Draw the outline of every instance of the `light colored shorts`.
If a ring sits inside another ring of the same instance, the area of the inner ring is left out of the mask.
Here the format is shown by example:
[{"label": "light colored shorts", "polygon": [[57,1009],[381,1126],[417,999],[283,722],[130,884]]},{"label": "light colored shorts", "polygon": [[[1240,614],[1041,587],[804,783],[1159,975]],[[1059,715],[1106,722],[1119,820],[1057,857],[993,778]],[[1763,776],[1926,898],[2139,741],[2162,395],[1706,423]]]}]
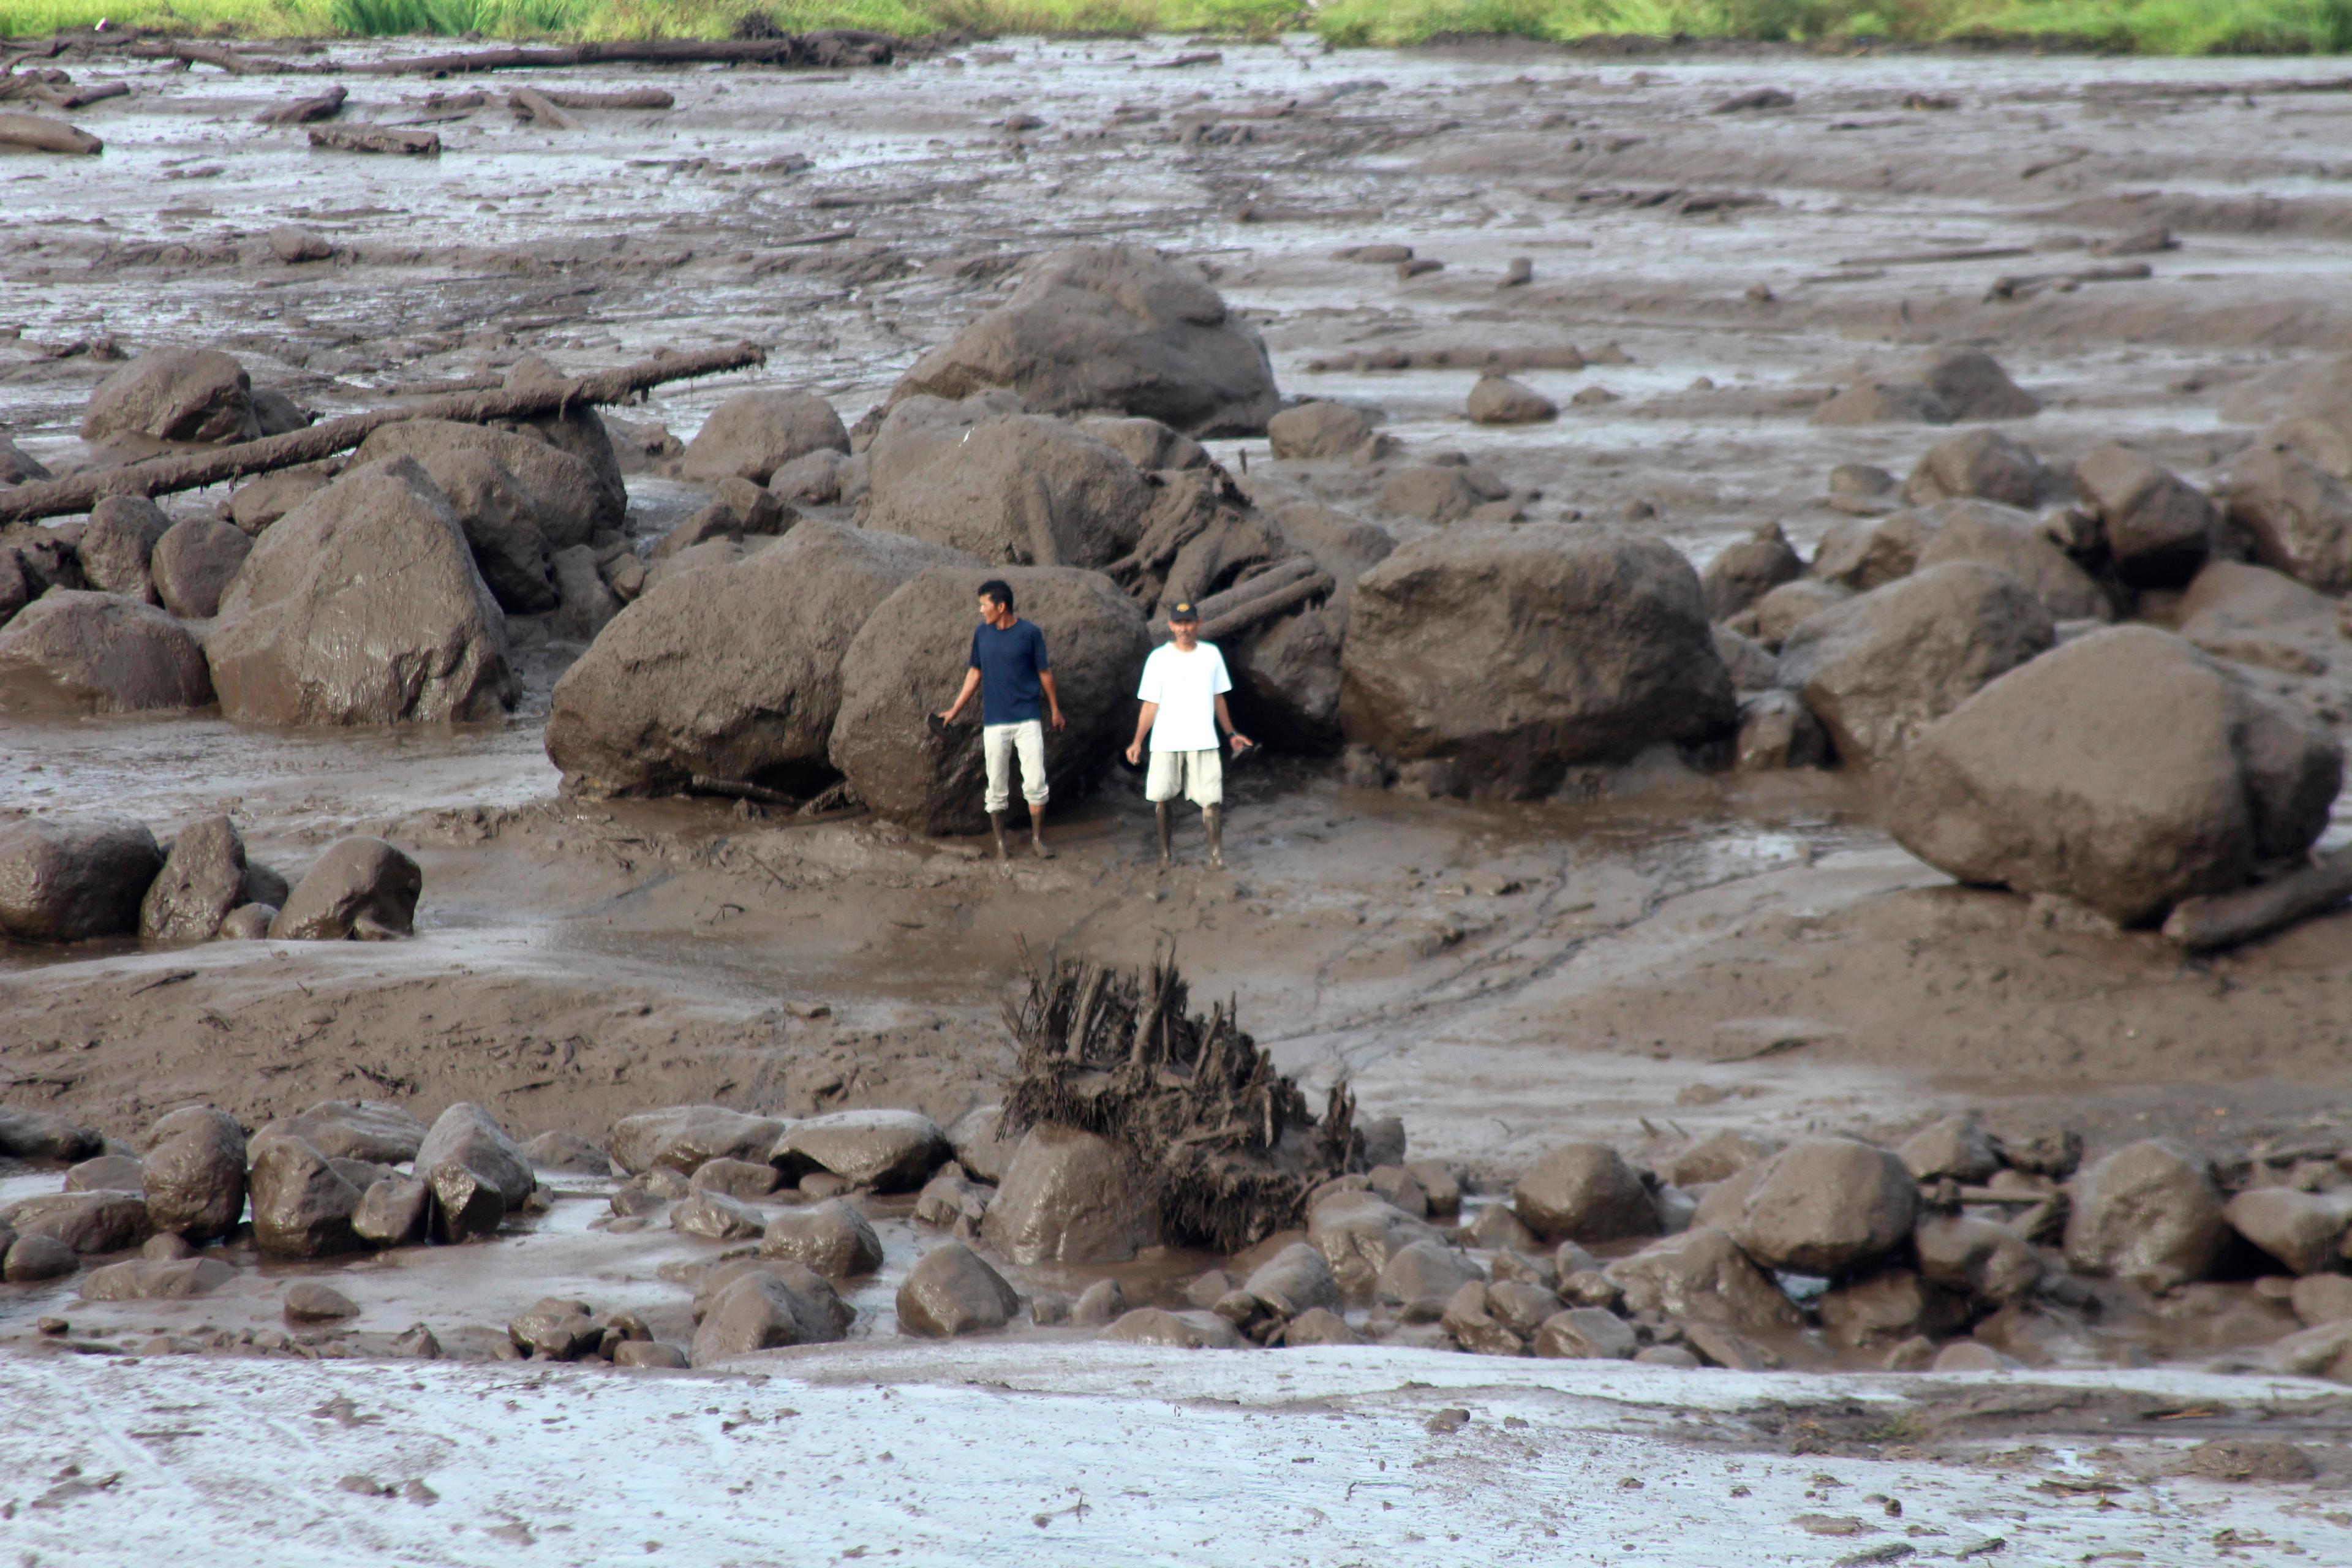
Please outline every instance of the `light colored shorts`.
[{"label": "light colored shorts", "polygon": [[1204,809],[1220,805],[1223,799],[1222,754],[1214,748],[1196,751],[1155,751],[1150,753],[1145,791],[1147,799],[1155,804],[1182,796]]},{"label": "light colored shorts", "polygon": [[1017,752],[1024,798],[1033,807],[1044,805],[1048,798],[1043,720],[1033,720],[1016,723],[983,726],[982,734],[986,775],[984,797],[985,809],[992,816],[1006,811],[1010,803],[1012,763]]}]

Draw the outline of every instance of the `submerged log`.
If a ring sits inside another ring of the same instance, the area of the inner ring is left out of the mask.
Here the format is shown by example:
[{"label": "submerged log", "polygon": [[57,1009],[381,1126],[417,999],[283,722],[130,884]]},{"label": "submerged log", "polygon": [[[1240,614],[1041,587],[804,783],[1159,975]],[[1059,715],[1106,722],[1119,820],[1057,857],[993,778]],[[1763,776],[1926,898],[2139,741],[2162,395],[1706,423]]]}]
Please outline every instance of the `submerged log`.
[{"label": "submerged log", "polygon": [[308,134],[311,147],[366,153],[386,153],[416,156],[437,156],[442,147],[437,133],[373,125],[312,126]]},{"label": "submerged log", "polygon": [[2186,900],[2175,907],[2162,927],[2163,935],[2194,951],[2212,951],[2252,941],[2337,906],[2352,896],[2352,848],[2324,857],[2273,880],[2231,893]]},{"label": "submerged log", "polygon": [[675,105],[673,94],[660,89],[635,89],[606,92],[542,89],[539,95],[561,109],[596,110],[654,110],[672,109]]},{"label": "submerged log", "polygon": [[340,111],[348,96],[348,89],[337,83],[320,95],[294,100],[266,110],[256,117],[255,123],[268,125],[286,125],[303,124],[332,118]]},{"label": "submerged log", "polygon": [[509,94],[509,106],[518,119],[538,123],[555,130],[577,129],[577,122],[544,95],[530,88],[518,88]]},{"label": "submerged log", "polygon": [[0,145],[73,155],[93,155],[103,152],[102,141],[68,123],[40,115],[14,112],[0,112]]}]

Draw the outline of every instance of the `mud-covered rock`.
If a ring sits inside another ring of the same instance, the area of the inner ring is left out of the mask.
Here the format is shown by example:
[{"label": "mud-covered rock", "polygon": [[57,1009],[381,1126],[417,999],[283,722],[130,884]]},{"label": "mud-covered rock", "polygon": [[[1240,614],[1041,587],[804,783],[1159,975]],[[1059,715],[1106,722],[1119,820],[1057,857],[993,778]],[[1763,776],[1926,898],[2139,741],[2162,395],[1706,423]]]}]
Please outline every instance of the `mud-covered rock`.
[{"label": "mud-covered rock", "polygon": [[815,451],[850,452],[849,437],[835,410],[822,398],[804,391],[764,388],[736,394],[716,406],[685,449],[681,472],[688,479],[710,484],[728,478],[740,478],[765,486],[779,468]]},{"label": "mud-covered rock", "polygon": [[1195,268],[1139,246],[1077,246],[1053,252],[1030,267],[1012,298],[918,361],[892,395],[895,403],[917,393],[958,399],[987,387],[1011,387],[1034,409],[1045,412],[1114,411],[1153,418],[1198,437],[1258,435],[1280,406],[1269,359],[1257,331],[1233,313]]},{"label": "mud-covered rock", "polygon": [[1067,728],[1046,731],[1046,766],[1051,793],[1064,802],[1083,793],[1132,730],[1136,680],[1150,645],[1141,610],[1105,575],[1069,568],[953,568],[927,572],[894,593],[865,621],[842,663],[842,696],[828,750],[832,762],[877,816],[925,833],[975,832],[984,826],[982,737],[977,723],[933,730],[927,719],[952,699],[968,657],[978,585],[995,575],[1013,589],[1018,615],[1036,625],[1045,636]]},{"label": "mud-covered rock", "polygon": [[1914,1237],[1918,1273],[1928,1281],[1981,1303],[1996,1305],[2030,1297],[2042,1278],[2044,1267],[2036,1250],[2009,1228],[1991,1221],[1962,1215],[1921,1215]]},{"label": "mud-covered rock", "polygon": [[787,1210],[765,1224],[761,1247],[761,1256],[788,1259],[832,1279],[874,1273],[881,1266],[884,1249],[871,1225],[858,1210],[837,1197],[808,1207]]},{"label": "mud-covered rock", "polygon": [[1286,1323],[1280,1331],[1268,1341],[1268,1344],[1288,1347],[1357,1345],[1366,1342],[1338,1312],[1318,1308],[1310,1310]]},{"label": "mud-covered rock", "polygon": [[1744,611],[1778,585],[1793,581],[1803,575],[1804,564],[1777,521],[1761,524],[1749,538],[1728,544],[1711,560],[1700,578],[1709,616],[1717,622]]},{"label": "mud-covered rock", "polygon": [[1629,1237],[1655,1235],[1661,1229],[1657,1206],[1648,1188],[1612,1147],[1599,1142],[1580,1142],[1560,1145],[1546,1153],[1518,1179],[1513,1189],[1514,1210],[1537,1236],[1549,1243],[1570,1239],[1589,1246]]},{"label": "mud-covered rock", "polygon": [[1724,1129],[1687,1147],[1665,1165],[1666,1174],[1676,1186],[1688,1187],[1723,1181],[1739,1172],[1765,1163],[1777,1150],[1777,1145],[1735,1129]]},{"label": "mud-covered rock", "polygon": [[2322,831],[2341,779],[2342,753],[2333,736],[2179,638],[2146,626],[2124,626],[2077,638],[1995,681],[1918,735],[1906,758],[1891,799],[1890,831],[1908,851],[1963,880],[2063,895],[2126,925],[2156,920],[2180,899],[2243,886],[2261,859],[2301,852]]},{"label": "mud-covered rock", "polygon": [[1000,1254],[1017,1265],[1123,1262],[1160,1239],[1158,1223],[1127,1160],[1114,1144],[1094,1133],[1041,1124],[1026,1132],[982,1221],[982,1235]]},{"label": "mud-covered rock", "polygon": [[1474,385],[1465,401],[1465,415],[1472,423],[1481,425],[1516,425],[1544,422],[1558,418],[1559,406],[1549,398],[1511,377],[1487,373]]},{"label": "mud-covered rock", "polygon": [[1022,1140],[1018,1135],[1007,1135],[1002,1128],[1003,1106],[992,1104],[974,1107],[954,1121],[945,1132],[955,1158],[973,1179],[992,1184],[1000,1184]]},{"label": "mud-covered rock", "polygon": [[355,1159],[386,1166],[415,1161],[429,1129],[425,1123],[403,1108],[383,1101],[319,1101],[294,1116],[270,1122],[256,1131],[251,1142],[256,1147],[274,1134],[284,1133],[300,1139],[329,1158]]},{"label": "mud-covered rock", "polygon": [[362,1197],[361,1190],[337,1171],[327,1156],[298,1137],[283,1133],[255,1142],[248,1182],[255,1240],[262,1252],[276,1257],[309,1258],[357,1250],[362,1246],[351,1223]]},{"label": "mud-covered rock", "polygon": [[1121,1342],[1183,1349],[1241,1349],[1247,1342],[1233,1326],[1213,1313],[1194,1310],[1173,1311],[1157,1308],[1141,1308],[1128,1312],[1102,1331],[1098,1339]]},{"label": "mud-covered rock", "polygon": [[[780,542],[730,566],[659,582],[616,617],[555,686],[546,733],[548,752],[575,793],[654,795],[682,791],[697,774],[814,794],[834,777],[826,752],[842,699],[845,653],[877,606],[921,573],[961,559],[941,546],[810,520],[798,525]],[[962,660],[958,658],[928,672],[951,690]],[[970,601],[957,607],[966,640],[971,616]]]},{"label": "mud-covered rock", "polygon": [[2124,582],[2138,587],[2173,587],[2191,578],[2210,555],[2217,516],[2210,500],[2200,492],[2146,456],[2115,444],[2095,447],[2077,460],[2074,472],[2085,509],[2100,520],[2116,572]]},{"label": "mud-covered rock", "polygon": [[2222,1202],[2209,1162],[2200,1152],[2166,1139],[2149,1139],[2122,1146],[2084,1170],[2074,1181],[2064,1246],[2068,1263],[2084,1272],[2128,1279],[2162,1290],[2206,1277],[2229,1237]]},{"label": "mud-covered rock", "polygon": [[2305,1192],[2279,1185],[2246,1189],[2231,1197],[2223,1208],[2223,1218],[2240,1235],[2298,1277],[2335,1268],[2342,1260],[2339,1247],[2352,1220],[2352,1192]]},{"label": "mud-covered rock", "polygon": [[1833,1277],[1854,1271],[1886,1255],[1911,1234],[1918,1199],[1916,1184],[1895,1153],[1847,1138],[1813,1138],[1796,1142],[1762,1166],[1728,1232],[1743,1251],[1766,1268]]},{"label": "mud-covered rock", "polygon": [[1972,563],[2008,574],[2038,598],[2054,621],[2114,619],[2116,607],[2105,589],[2047,535],[2032,514],[1985,500],[1964,500],[1941,504],[1932,510],[1939,524],[1919,552],[1916,565],[1921,572],[1951,562]]},{"label": "mud-covered rock", "polygon": [[97,1132],[52,1111],[0,1106],[0,1155],[17,1160],[50,1162],[83,1160],[100,1152],[105,1142]]},{"label": "mud-covered rock", "polygon": [[1918,566],[1919,557],[1940,526],[1941,513],[1928,509],[1912,508],[1873,520],[1843,521],[1832,526],[1820,540],[1810,569],[1812,578],[1864,594],[1908,575]]},{"label": "mud-covered rock", "polygon": [[739,1241],[761,1236],[768,1224],[765,1214],[751,1205],[715,1191],[699,1188],[672,1206],[669,1216],[672,1230],[719,1242]]},{"label": "mud-covered rock", "polygon": [[1738,620],[1746,623],[1752,615],[1753,635],[1760,647],[1776,653],[1797,626],[1824,610],[1853,597],[1853,591],[1836,584],[1808,578],[1779,585],[1762,596]]},{"label": "mud-covered rock", "polygon": [[932,1177],[919,1194],[912,1218],[918,1223],[951,1231],[967,1239],[977,1237],[989,1205],[998,1191],[993,1184],[973,1183],[961,1165],[951,1162]]},{"label": "mud-covered rock", "polygon": [[930,1248],[916,1262],[897,1293],[896,1304],[901,1333],[921,1337],[950,1338],[1005,1328],[1019,1308],[1019,1298],[1005,1279],[969,1247],[951,1240]]},{"label": "mud-covered rock", "polygon": [[1299,1242],[1291,1244],[1253,1270],[1241,1288],[1277,1317],[1289,1321],[1312,1309],[1338,1310],[1341,1303],[1339,1287],[1323,1255],[1309,1244]]},{"label": "mud-covered rock", "polygon": [[1277,459],[1314,460],[1344,458],[1352,453],[1372,435],[1372,422],[1362,409],[1334,402],[1310,401],[1279,412],[1267,420],[1266,434],[1272,454]]},{"label": "mud-covered rock", "polygon": [[67,1171],[63,1188],[67,1193],[108,1190],[140,1191],[143,1184],[143,1170],[140,1161],[134,1156],[120,1154],[104,1154],[75,1163]]},{"label": "mud-covered rock", "polygon": [[769,1159],[787,1179],[796,1179],[815,1169],[829,1172],[853,1185],[887,1193],[918,1191],[934,1168],[950,1156],[945,1135],[930,1119],[917,1112],[889,1110],[854,1110],[813,1117],[788,1124],[770,1152]]},{"label": "mud-covered rock", "polygon": [[1625,760],[1650,745],[1698,741],[1730,729],[1737,710],[1729,678],[1716,652],[1698,577],[1680,553],[1654,539],[1546,536],[1542,531],[1457,530],[1409,542],[1357,581],[1343,660],[1342,722],[1348,738],[1402,760],[1448,759],[1473,794],[1526,797],[1549,792],[1575,763]]},{"label": "mud-covered rock", "polygon": [[331,483],[333,477],[320,466],[303,466],[258,476],[236,488],[227,502],[226,514],[233,525],[250,538],[257,535]]},{"label": "mud-covered rock", "polygon": [[228,816],[222,815],[198,820],[178,833],[160,871],[148,889],[142,904],[138,929],[144,939],[162,942],[194,942],[211,939],[231,909],[245,901],[247,863],[243,840]]},{"label": "mud-covered rock", "polygon": [[1117,450],[1137,468],[1147,472],[1203,468],[1210,465],[1209,454],[1200,443],[1157,420],[1144,417],[1097,416],[1079,420],[1080,430]]},{"label": "mud-covered rock", "polygon": [[518,687],[507,660],[505,617],[478,573],[456,515],[420,466],[401,460],[357,467],[271,526],[250,553],[221,606],[206,651],[225,713],[237,720],[282,723],[380,723],[494,718],[514,700]]},{"label": "mud-covered rock", "polygon": [[1621,1317],[1604,1308],[1579,1307],[1557,1311],[1543,1320],[1529,1345],[1535,1356],[1550,1359],[1631,1359],[1640,1347],[1634,1329]]},{"label": "mud-covered rock", "polygon": [[0,433],[0,485],[12,485],[49,480],[55,477],[50,470],[25,452],[5,433]]},{"label": "mud-covered rock", "polygon": [[418,1165],[419,1175],[429,1190],[428,1229],[432,1240],[453,1245],[497,1234],[503,1224],[509,1208],[498,1182],[467,1164],[453,1160],[445,1160],[429,1166]]},{"label": "mud-covered rock", "polygon": [[1915,1133],[1897,1147],[1896,1153],[1910,1174],[1918,1182],[1931,1182],[1947,1177],[1968,1183],[1980,1183],[2000,1166],[1999,1149],[1972,1115],[1961,1113],[1943,1118]]},{"label": "mud-covered rock", "polygon": [[549,626],[552,636],[577,641],[592,641],[620,611],[621,602],[605,582],[593,547],[583,545],[552,553],[551,561],[559,607]]},{"label": "mud-covered rock", "polygon": [[79,1258],[72,1247],[47,1235],[30,1234],[15,1237],[8,1247],[4,1260],[0,1260],[0,1279],[10,1284],[35,1283],[69,1276],[79,1268]]},{"label": "mud-covered rock", "polygon": [[1841,390],[1816,406],[1809,422],[1821,426],[1848,426],[1896,423],[1938,425],[1952,424],[1954,414],[1931,390],[1916,382],[1867,380]]},{"label": "mud-covered rock", "polygon": [[608,1142],[613,1160],[622,1170],[634,1173],[662,1167],[691,1175],[704,1162],[722,1158],[765,1162],[787,1126],[781,1119],[753,1115],[714,1105],[684,1105],[624,1117],[614,1123]]},{"label": "mud-covered rock", "polygon": [[723,1157],[705,1162],[691,1173],[688,1185],[696,1191],[709,1191],[740,1199],[755,1199],[772,1194],[782,1183],[782,1173],[763,1161]]},{"label": "mud-covered rock", "polygon": [[1919,381],[1958,420],[1965,421],[1994,420],[2030,417],[2040,411],[2040,400],[2016,384],[2005,370],[1990,354],[1973,349],[1934,350],[1923,356],[1915,368]]},{"label": "mud-covered rock", "polygon": [[1738,772],[1750,773],[1826,766],[1833,756],[1828,735],[1817,719],[1797,696],[1783,689],[1750,691],[1740,698],[1738,732],[1733,750],[1733,765]]},{"label": "mud-covered rock", "polygon": [[453,509],[480,574],[504,611],[535,616],[555,608],[558,603],[550,544],[541,521],[538,503],[511,472],[487,448],[470,446],[451,446],[423,451],[415,458]]},{"label": "mud-covered rock", "polygon": [[247,1140],[237,1122],[225,1112],[210,1108],[189,1107],[165,1115],[151,1131],[142,1163],[142,1183],[151,1222],[156,1230],[175,1233],[196,1244],[228,1235],[242,1218],[247,1196]]},{"label": "mud-covered rock", "polygon": [[1864,769],[1894,764],[1923,729],[1951,711],[1990,681],[2052,647],[2055,636],[2053,617],[2034,595],[2008,574],[1973,563],[1957,563],[1930,568],[1822,611],[1790,632],[1780,651],[1780,681],[1801,694],[1827,733],[1841,761]]},{"label": "mud-covered rock", "polygon": [[2258,561],[2321,590],[2339,594],[2352,587],[2352,488],[2289,446],[2267,443],[2233,458],[2226,482],[2217,496],[2229,521],[2246,531]]},{"label": "mud-covered rock", "polygon": [[1419,1239],[1397,1248],[1381,1268],[1372,1288],[1377,1301],[1397,1308],[1407,1321],[1433,1321],[1462,1284],[1481,1279],[1477,1266],[1465,1254],[1434,1239]]},{"label": "mud-covered rock", "polygon": [[1462,1350],[1470,1353],[1511,1357],[1525,1356],[1528,1351],[1524,1338],[1495,1311],[1488,1286],[1475,1280],[1460,1287],[1448,1300],[1439,1318],[1439,1326]]},{"label": "mud-covered rock", "polygon": [[126,596],[152,604],[159,602],[150,570],[152,551],[171,526],[171,520],[147,497],[125,494],[102,497],[92,509],[77,546],[78,561],[90,589]]},{"label": "mud-covered rock", "polygon": [[0,1224],[14,1231],[18,1238],[10,1250],[34,1237],[46,1237],[68,1247],[78,1256],[101,1255],[137,1247],[154,1232],[142,1192],[108,1189],[47,1194],[19,1201],[0,1214]]},{"label": "mud-covered rock", "polygon": [[80,425],[81,439],[95,444],[115,436],[138,436],[155,440],[213,443],[251,440],[260,436],[248,374],[232,356],[211,349],[167,348],[142,353],[110,374],[96,387]]},{"label": "mud-covered rock", "polygon": [[436,1166],[457,1163],[472,1170],[497,1186],[509,1209],[519,1207],[530,1197],[537,1184],[536,1173],[522,1149],[482,1106],[462,1101],[449,1106],[433,1123],[414,1158],[416,1173],[428,1178]]},{"label": "mud-covered rock", "polygon": [[143,897],[165,860],[145,826],[124,817],[95,816],[66,818],[33,816],[0,827],[0,932],[20,942],[63,942],[135,932]]},{"label": "mud-covered rock", "polygon": [[826,1280],[787,1260],[763,1264],[736,1276],[715,1294],[697,1328],[689,1354],[690,1363],[698,1368],[768,1348],[837,1342],[845,1336],[850,1312]]},{"label": "mud-covered rock", "polygon": [[1654,1243],[1640,1251],[1610,1263],[1602,1273],[1621,1291],[1627,1311],[1658,1313],[1673,1319],[1711,1321],[1750,1331],[1799,1327],[1802,1318],[1794,1303],[1727,1235],[1710,1226],[1701,1226]]},{"label": "mud-covered rock", "polygon": [[1838,1284],[1824,1293],[1817,1305],[1822,1324],[1833,1341],[1858,1349],[1885,1348],[1919,1335],[1937,1338],[1963,1327],[1969,1316],[1966,1300],[1911,1270],[1898,1267]]},{"label": "mud-covered rock", "polygon": [[251,539],[233,524],[211,518],[188,518],[171,525],[155,542],[148,566],[162,605],[176,616],[206,620],[214,616],[251,549]]},{"label": "mud-covered rock", "polygon": [[202,708],[212,703],[215,693],[203,647],[173,616],[130,597],[106,593],[52,589],[0,626],[0,715],[112,713]]},{"label": "mud-covered rock", "polygon": [[357,835],[332,843],[293,888],[271,927],[270,935],[277,940],[339,941],[352,938],[373,940],[411,934],[422,884],[421,870],[407,855],[383,839]]},{"label": "mud-covered rock", "polygon": [[1507,500],[1511,488],[1488,468],[1459,463],[1420,463],[1400,469],[1382,485],[1378,504],[1385,511],[1444,526],[1462,521],[1488,504]]},{"label": "mud-covered rock", "polygon": [[428,1229],[432,1207],[432,1190],[424,1181],[409,1176],[394,1175],[377,1180],[365,1188],[352,1215],[352,1230],[363,1242],[381,1247],[399,1246],[424,1239]]},{"label": "mud-covered rock", "polygon": [[1391,1259],[1401,1250],[1421,1240],[1443,1245],[1443,1237],[1423,1220],[1416,1219],[1370,1191],[1341,1192],[1312,1205],[1307,1216],[1307,1239],[1322,1252],[1342,1289],[1355,1295],[1371,1289]]},{"label": "mud-covered rock", "polygon": [[1977,498],[2014,508],[2032,508],[2052,482],[2047,469],[2034,451],[2000,432],[1977,429],[1948,437],[1931,447],[1914,469],[1905,486],[1904,498],[1916,507],[1949,500]]},{"label": "mud-covered rock", "polygon": [[91,1301],[189,1300],[207,1295],[232,1281],[236,1270],[219,1258],[205,1257],[175,1260],[131,1259],[94,1269],[84,1276],[78,1288],[81,1300]]},{"label": "mud-covered rock", "polygon": [[450,455],[466,449],[487,454],[524,494],[548,549],[558,550],[589,542],[597,532],[620,531],[625,519],[625,497],[617,485],[617,468],[609,479],[599,473],[597,464],[538,435],[456,421],[412,420],[383,426],[372,432],[352,458],[352,469],[400,457],[413,458],[429,472]]}]

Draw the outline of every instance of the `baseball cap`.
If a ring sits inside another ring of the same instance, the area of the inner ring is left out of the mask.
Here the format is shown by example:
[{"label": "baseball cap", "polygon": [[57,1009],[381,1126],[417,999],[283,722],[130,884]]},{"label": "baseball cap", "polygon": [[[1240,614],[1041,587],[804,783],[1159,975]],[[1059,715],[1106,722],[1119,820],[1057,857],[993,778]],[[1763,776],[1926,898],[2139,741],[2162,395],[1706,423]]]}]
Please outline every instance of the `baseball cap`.
[{"label": "baseball cap", "polygon": [[1199,614],[1196,605],[1189,601],[1179,601],[1170,607],[1167,618],[1172,622],[1198,621]]}]

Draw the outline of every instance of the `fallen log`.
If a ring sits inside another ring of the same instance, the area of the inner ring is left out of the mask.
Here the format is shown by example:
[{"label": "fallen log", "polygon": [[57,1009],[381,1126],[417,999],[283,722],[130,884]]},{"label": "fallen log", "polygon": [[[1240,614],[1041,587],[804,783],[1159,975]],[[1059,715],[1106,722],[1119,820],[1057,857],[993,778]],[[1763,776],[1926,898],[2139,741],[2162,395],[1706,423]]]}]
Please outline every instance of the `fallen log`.
[{"label": "fallen log", "polygon": [[304,69],[291,62],[271,57],[242,56],[226,47],[182,40],[144,40],[130,45],[124,52],[134,58],[178,60],[186,65],[209,64],[232,75],[277,74]]},{"label": "fallen log", "polygon": [[39,115],[16,112],[0,112],[0,146],[13,146],[28,150],[75,155],[94,155],[103,152],[102,141],[66,122]]},{"label": "fallen log", "polygon": [[674,96],[667,90],[656,89],[635,89],[607,92],[545,89],[540,95],[561,109],[596,110],[653,110],[672,109],[675,105]]},{"label": "fallen log", "polygon": [[190,490],[247,476],[316,462],[356,447],[381,426],[410,420],[439,419],[478,424],[539,417],[582,406],[618,404],[651,386],[764,363],[764,351],[746,343],[729,348],[671,355],[585,376],[478,393],[464,393],[330,420],[297,431],[207,451],[182,454],[78,474],[58,480],[0,489],[0,523],[85,512],[108,494],[151,496]]},{"label": "fallen log", "polygon": [[297,125],[330,119],[339,113],[348,96],[348,89],[338,83],[318,96],[293,100],[266,110],[256,117],[255,123],[268,125]]},{"label": "fallen log", "polygon": [[2185,900],[2173,910],[2162,927],[2162,935],[2193,951],[2212,951],[2246,942],[2326,910],[2352,897],[2352,850],[2344,848],[2272,880],[2231,893]]},{"label": "fallen log", "polygon": [[1199,635],[1205,641],[1232,637],[1316,598],[1330,595],[1336,588],[1336,580],[1327,573],[1318,572],[1287,585],[1261,595],[1203,621]]},{"label": "fallen log", "polygon": [[509,94],[509,107],[518,119],[530,121],[556,130],[577,129],[577,122],[543,94],[527,88],[518,88]]},{"label": "fallen log", "polygon": [[437,133],[372,125],[343,125],[340,126],[313,126],[307,134],[311,147],[365,153],[386,153],[416,156],[438,156],[442,147]]}]

